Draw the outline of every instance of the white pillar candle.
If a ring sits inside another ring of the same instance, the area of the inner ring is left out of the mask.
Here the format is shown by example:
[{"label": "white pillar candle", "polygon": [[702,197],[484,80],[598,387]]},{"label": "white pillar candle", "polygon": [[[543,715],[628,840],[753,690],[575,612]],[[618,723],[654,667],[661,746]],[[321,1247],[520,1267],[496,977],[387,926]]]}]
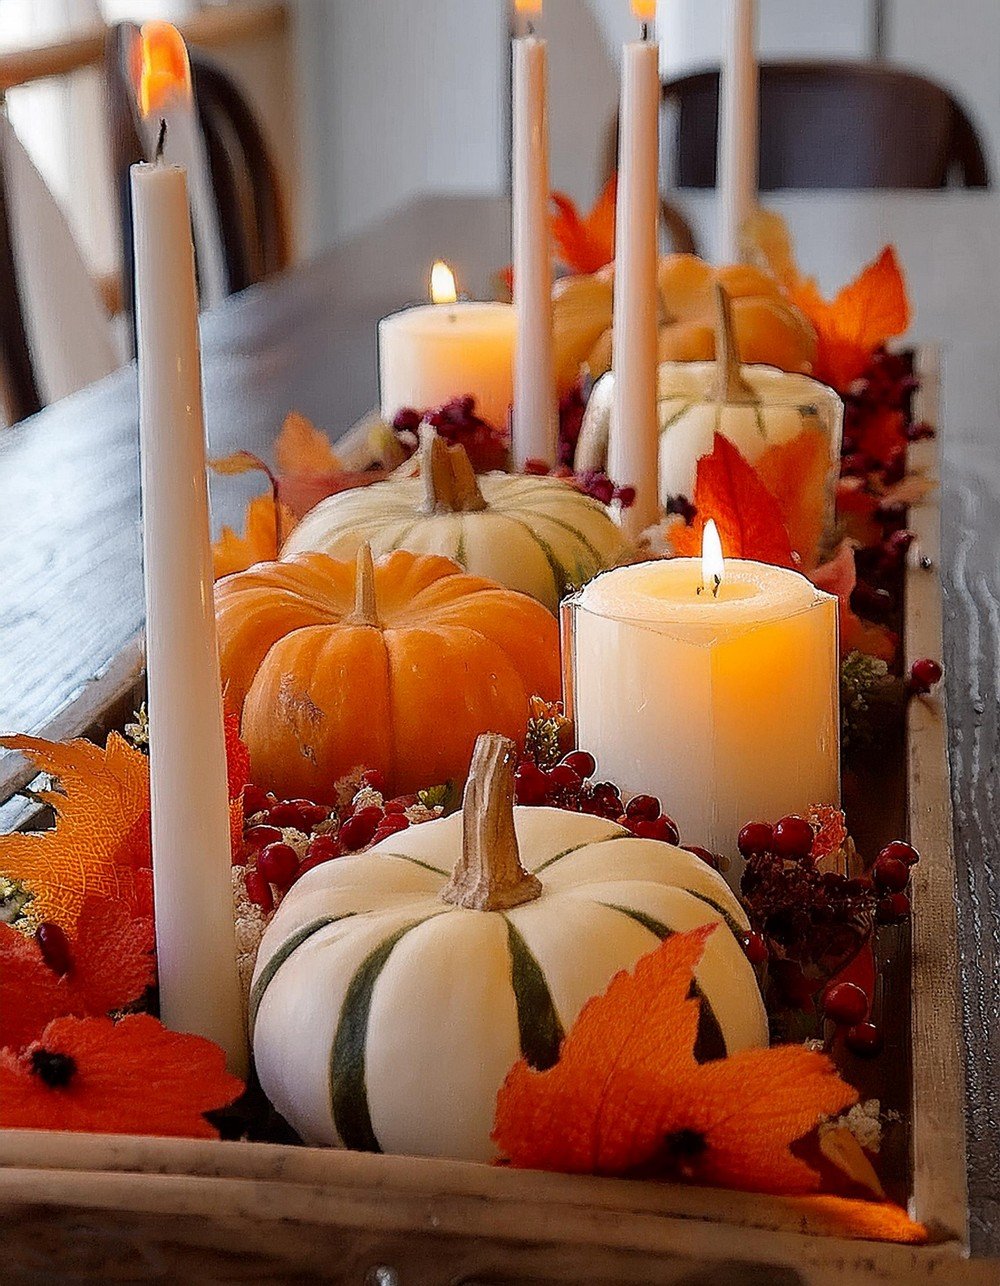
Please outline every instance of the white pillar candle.
[{"label": "white pillar candle", "polygon": [[817,590],[796,572],[748,561],[726,560],[717,598],[698,558],[635,565],[603,573],[582,590],[563,617],[569,628],[570,693],[577,743],[595,755],[600,776],[616,783],[626,794],[653,793],[679,825],[682,841],[735,857],[738,831],[749,820],[773,821],[814,804],[838,804],[840,791],[837,599]]},{"label": "white pillar candle", "polygon": [[730,0],[730,12],[720,84],[719,139],[717,186],[719,218],[719,262],[736,263],[743,259],[742,230],[757,206],[759,137],[758,70],[756,48],[756,0]]},{"label": "white pillar candle", "polygon": [[[615,376],[608,456],[608,473],[616,483],[635,487],[635,503],[621,514],[622,528],[633,538],[659,519],[657,483],[658,428],[656,402],[658,306],[657,275],[659,124],[660,99],[659,52],[656,42],[647,39],[624,46],[620,123],[616,228],[612,363]],[[639,17],[651,17],[656,5],[632,2]]]},{"label": "white pillar candle", "polygon": [[444,265],[435,265],[435,298],[450,292],[450,301],[411,308],[383,319],[379,325],[380,402],[382,419],[390,424],[399,410],[410,407],[421,411],[441,405],[458,396],[473,395],[478,415],[501,429],[508,423],[513,391],[513,373],[517,323],[514,307],[503,303],[455,301],[453,277],[451,290],[438,293],[437,283],[447,270]]},{"label": "white pillar candle", "polygon": [[[553,352],[548,109],[547,104],[547,43],[530,33],[513,41],[512,168],[513,186],[513,293],[518,325],[511,432],[511,449],[514,466],[520,469],[529,458],[555,465],[558,451],[558,424]],[[517,0],[518,10],[532,14],[541,11],[541,0]]]},{"label": "white pillar candle", "polygon": [[182,166],[187,174],[197,255],[197,276],[202,307],[215,307],[228,293],[228,276],[221,236],[217,205],[211,181],[206,149],[195,107],[188,54],[182,36],[169,22],[155,21],[144,24],[140,30],[141,66],[139,93],[147,158],[152,158],[158,146],[161,120],[167,122],[162,155],[166,162]]},{"label": "white pillar candle", "polygon": [[131,172],[135,255],[150,754],[153,874],[160,1008],[166,1026],[207,1037],[223,1047],[232,1071],[242,1075],[246,1067],[246,1040],[236,962],[226,758],[214,608],[196,287],[185,171],[159,162],[134,166]]}]

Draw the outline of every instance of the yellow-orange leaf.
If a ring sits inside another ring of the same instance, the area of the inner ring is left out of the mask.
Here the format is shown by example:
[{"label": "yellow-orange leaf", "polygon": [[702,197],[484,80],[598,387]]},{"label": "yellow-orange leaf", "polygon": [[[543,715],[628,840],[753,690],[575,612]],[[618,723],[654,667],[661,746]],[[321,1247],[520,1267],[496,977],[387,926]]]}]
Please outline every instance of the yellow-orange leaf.
[{"label": "yellow-orange leaf", "polygon": [[589,1000],[564,1040],[558,1063],[544,1072],[533,1071],[523,1060],[514,1065],[498,1095],[493,1137],[511,1165],[576,1173],[655,1175],[776,1193],[805,1192],[818,1188],[819,1173],[790,1152],[790,1145],[806,1135],[822,1120],[857,1102],[858,1092],[841,1080],[829,1058],[798,1045],[752,1050],[700,1065],[693,1056],[701,1002],[692,995],[693,974],[714,925],[707,925],[688,933],[675,934],[638,962],[634,971],[617,974],[603,996]]},{"label": "yellow-orange leaf", "polygon": [[324,475],[338,472],[342,467],[326,435],[301,414],[294,411],[287,415],[275,444],[275,459],[278,473],[284,475],[306,474],[311,475]]},{"label": "yellow-orange leaf", "polygon": [[832,482],[830,449],[825,435],[817,429],[807,429],[788,441],[769,447],[755,463],[755,470],[763,484],[778,502],[793,550],[798,553],[805,571],[816,566]]},{"label": "yellow-orange leaf", "polygon": [[789,1198],[789,1206],[808,1217],[810,1231],[817,1230],[825,1235],[917,1245],[925,1244],[928,1240],[928,1231],[925,1226],[912,1220],[902,1208],[887,1202],[875,1202],[832,1195],[818,1194]]},{"label": "yellow-orange leaf", "polygon": [[[240,537],[232,528],[224,527],[218,539],[213,545],[213,566],[216,579],[246,569],[259,562],[272,561],[278,557],[281,545],[295,526],[296,520],[290,509],[274,499],[270,493],[253,498],[247,506],[245,534]],[[281,520],[281,530],[279,535],[278,528],[279,515]]]},{"label": "yellow-orange leaf", "polygon": [[115,732],[110,734],[105,750],[83,739],[59,744],[21,735],[2,739],[1,745],[24,754],[42,771],[58,779],[64,794],[53,789],[41,792],[41,797],[58,814],[54,830],[37,833],[16,833],[0,837],[0,873],[24,883],[35,896],[30,909],[35,920],[54,920],[68,931],[73,928],[87,895],[124,901],[135,916],[152,914],[148,760]]},{"label": "yellow-orange leaf", "polygon": [[264,461],[254,454],[245,450],[239,450],[227,456],[211,460],[208,465],[214,472],[222,476],[237,476],[256,471],[265,473],[268,477],[272,476],[270,470]]},{"label": "yellow-orange leaf", "polygon": [[611,175],[589,214],[581,215],[576,203],[564,193],[554,191],[550,196],[557,210],[552,219],[552,232],[558,260],[575,273],[588,274],[596,272],[614,260],[615,250],[615,227],[617,176]]}]

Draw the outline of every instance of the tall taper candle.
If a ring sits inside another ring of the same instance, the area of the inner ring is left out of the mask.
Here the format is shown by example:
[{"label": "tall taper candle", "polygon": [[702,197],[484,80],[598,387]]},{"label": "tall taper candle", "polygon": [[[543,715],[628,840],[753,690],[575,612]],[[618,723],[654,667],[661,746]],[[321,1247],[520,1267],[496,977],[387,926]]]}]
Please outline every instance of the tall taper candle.
[{"label": "tall taper candle", "polygon": [[154,900],[161,1016],[167,1027],[208,1037],[224,1048],[231,1071],[245,1073],[247,1053],[237,969],[231,876],[230,829],[226,758],[214,608],[194,256],[185,171],[160,161],[132,167],[146,618]]},{"label": "tall taper candle", "polygon": [[[635,504],[621,513],[621,524],[632,538],[659,519],[657,479],[659,432],[657,417],[657,347],[658,315],[657,272],[659,126],[660,92],[658,45],[649,38],[624,46],[620,121],[619,172],[617,195],[613,329],[614,402],[612,407],[609,447],[609,473],[616,483],[635,486]],[[639,17],[651,16],[654,6],[633,1],[633,7]]]},{"label": "tall taper candle", "polygon": [[[515,467],[521,468],[528,458],[556,464],[558,432],[552,325],[552,280],[549,207],[549,139],[547,93],[547,43],[529,31],[513,41],[513,93],[512,116],[513,156],[513,292],[517,321],[511,448]],[[518,0],[517,11],[536,15],[541,9],[541,0]]]},{"label": "tall taper candle", "polygon": [[758,71],[756,48],[756,0],[731,0],[720,88],[719,142],[717,187],[719,219],[719,262],[739,263],[743,257],[741,232],[757,205],[759,136]]}]

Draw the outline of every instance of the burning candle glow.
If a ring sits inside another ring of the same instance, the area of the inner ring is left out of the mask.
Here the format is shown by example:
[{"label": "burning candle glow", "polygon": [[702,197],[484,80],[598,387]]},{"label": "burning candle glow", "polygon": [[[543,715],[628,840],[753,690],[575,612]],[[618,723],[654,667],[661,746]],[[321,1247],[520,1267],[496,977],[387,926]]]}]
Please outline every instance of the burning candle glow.
[{"label": "burning candle glow", "polygon": [[643,39],[624,46],[620,125],[620,155],[617,193],[612,365],[615,377],[609,441],[608,470],[615,482],[635,487],[635,502],[621,513],[622,527],[633,538],[659,519],[658,474],[659,428],[657,414],[658,323],[657,266],[659,210],[659,132],[660,90],[658,45],[649,36],[648,22],[655,13],[655,4],[633,0],[633,11],[643,24]]},{"label": "burning candle glow", "polygon": [[555,464],[558,447],[558,419],[553,344],[548,101],[548,43],[535,34],[532,19],[542,12],[541,0],[518,0],[517,10],[526,17],[526,33],[514,39],[512,50],[512,221],[513,295],[518,327],[515,361],[511,446],[514,466],[520,468],[531,458]]},{"label": "burning candle glow", "polygon": [[215,626],[197,304],[189,204],[184,170],[157,160],[131,168],[135,264],[148,690],[149,698],[152,855],[160,1012],[166,1026],[207,1037],[224,1048],[232,1071],[246,1072],[246,1042],[237,969],[231,874],[230,819],[222,703]]},{"label": "burning candle glow", "polygon": [[774,820],[814,805],[840,802],[837,601],[794,571],[744,560],[725,559],[714,522],[706,523],[702,558],[652,562],[608,571],[591,582],[563,609],[564,651],[567,658],[567,702],[579,744],[596,755],[599,777],[615,781],[626,794],[655,794],[678,824],[683,840],[735,858],[737,833],[747,820]]},{"label": "burning candle glow", "polygon": [[205,147],[195,109],[188,52],[179,31],[168,22],[152,21],[142,25],[134,53],[135,63],[133,70],[147,156],[150,160],[156,151],[161,120],[168,122],[163,154],[166,162],[182,166],[187,173],[197,256],[197,276],[201,300],[206,307],[214,306],[228,294],[228,277]]},{"label": "burning candle glow", "polygon": [[500,428],[507,424],[512,398],[516,316],[510,304],[459,300],[454,271],[443,261],[436,261],[430,275],[430,304],[410,308],[381,320],[379,327],[380,402],[382,418],[390,424],[400,409],[413,408],[422,411],[435,408],[459,396],[473,395],[478,415]]}]

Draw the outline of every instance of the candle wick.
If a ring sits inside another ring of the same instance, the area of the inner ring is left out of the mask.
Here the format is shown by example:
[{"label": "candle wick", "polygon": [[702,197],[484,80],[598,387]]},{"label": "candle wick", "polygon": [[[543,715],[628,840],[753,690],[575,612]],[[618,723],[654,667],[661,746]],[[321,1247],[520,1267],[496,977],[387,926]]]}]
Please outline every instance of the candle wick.
[{"label": "candle wick", "polygon": [[651,38],[651,24],[647,21],[642,21],[640,28],[640,37],[642,42],[648,42]]},{"label": "candle wick", "polygon": [[721,578],[718,574],[713,577],[713,598],[717,598],[721,587]]},{"label": "candle wick", "polygon": [[535,35],[535,25],[532,19],[529,17],[526,21],[526,36],[532,39]]},{"label": "candle wick", "polygon": [[167,122],[165,118],[161,118],[158,133],[154,156],[154,161],[158,163],[162,161],[163,157],[167,127]]}]

